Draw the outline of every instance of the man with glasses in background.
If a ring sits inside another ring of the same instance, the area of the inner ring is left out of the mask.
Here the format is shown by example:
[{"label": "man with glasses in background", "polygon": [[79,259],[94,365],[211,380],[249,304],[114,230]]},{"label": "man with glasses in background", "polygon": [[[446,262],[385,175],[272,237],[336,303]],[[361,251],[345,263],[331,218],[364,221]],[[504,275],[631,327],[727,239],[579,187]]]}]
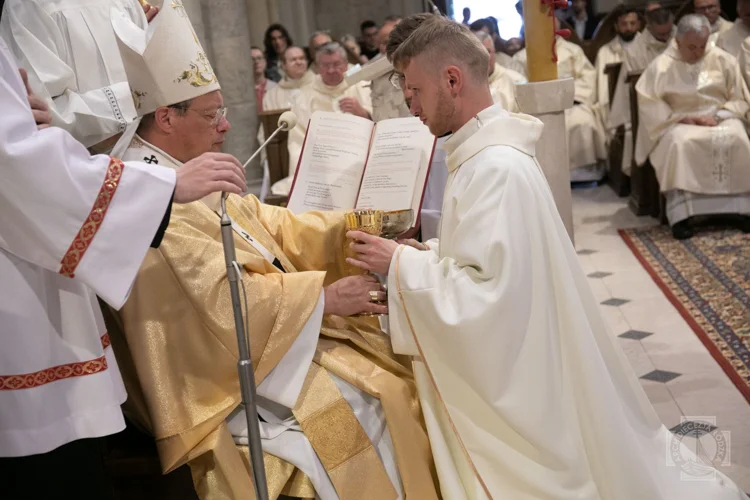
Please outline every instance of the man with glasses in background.
[{"label": "man with glasses in background", "polygon": [[280,196],[288,196],[291,189],[292,182],[304,141],[309,121],[315,111],[349,113],[369,120],[372,116],[371,92],[365,81],[349,86],[344,77],[347,70],[347,55],[345,49],[338,43],[332,42],[317,48],[315,62],[319,72],[311,85],[303,88],[292,104],[292,110],[298,118],[297,126],[288,133],[288,148],[290,159],[290,169],[289,176],[275,183],[271,188],[272,194]]},{"label": "man with glasses in background", "polygon": [[720,34],[732,28],[733,24],[720,16],[721,10],[719,0],[694,0],[694,13],[705,16],[708,20],[710,25],[711,33],[709,40],[709,43],[713,45],[715,44]]}]

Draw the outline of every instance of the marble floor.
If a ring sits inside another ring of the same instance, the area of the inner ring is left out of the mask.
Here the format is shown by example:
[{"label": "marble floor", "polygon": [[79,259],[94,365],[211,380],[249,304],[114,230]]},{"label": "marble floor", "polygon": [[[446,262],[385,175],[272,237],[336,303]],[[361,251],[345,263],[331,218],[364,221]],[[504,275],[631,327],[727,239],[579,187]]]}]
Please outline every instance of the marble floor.
[{"label": "marble floor", "polygon": [[[573,189],[573,205],[576,247],[582,265],[611,330],[618,340],[661,419],[668,428],[676,430],[683,420],[713,419],[723,436],[728,436],[728,457],[731,464],[718,467],[746,491],[750,493],[750,405],[740,393],[711,356],[682,317],[662,293],[617,233],[618,229],[657,224],[652,217],[636,217],[627,207],[626,198],[618,198],[608,186]],[[716,449],[716,439],[709,435],[701,439],[708,450],[712,446]]]}]

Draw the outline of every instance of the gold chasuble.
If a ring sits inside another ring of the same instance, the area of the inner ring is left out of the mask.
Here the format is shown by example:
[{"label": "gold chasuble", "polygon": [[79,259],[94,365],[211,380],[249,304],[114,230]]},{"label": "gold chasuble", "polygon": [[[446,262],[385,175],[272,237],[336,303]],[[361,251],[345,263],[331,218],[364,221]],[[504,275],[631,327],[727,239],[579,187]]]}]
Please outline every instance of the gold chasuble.
[{"label": "gold chasuble", "polygon": [[[238,354],[218,216],[214,199],[173,207],[169,228],[160,247],[149,251],[126,305],[119,314],[113,344],[123,364],[131,416],[155,436],[164,473],[189,462],[200,499],[254,499],[245,446],[236,445],[227,422],[241,402],[236,366]],[[394,499],[399,497],[372,442],[334,381],[335,376],[380,402],[388,426],[404,499],[437,499],[435,473],[412,373],[393,353],[389,339],[371,319],[348,319],[327,315],[323,319],[317,346],[301,391],[292,410],[297,426],[305,435],[341,500]],[[250,343],[257,384],[261,384],[294,344],[318,304],[324,286],[344,276],[343,244],[345,228],[342,213],[311,212],[297,216],[285,209],[261,204],[254,196],[228,196],[227,207],[234,222],[237,260],[242,270],[247,297]],[[317,494],[307,477],[288,462],[265,452],[271,499],[282,494],[312,499]],[[127,154],[178,167],[180,163],[136,136]]]}]

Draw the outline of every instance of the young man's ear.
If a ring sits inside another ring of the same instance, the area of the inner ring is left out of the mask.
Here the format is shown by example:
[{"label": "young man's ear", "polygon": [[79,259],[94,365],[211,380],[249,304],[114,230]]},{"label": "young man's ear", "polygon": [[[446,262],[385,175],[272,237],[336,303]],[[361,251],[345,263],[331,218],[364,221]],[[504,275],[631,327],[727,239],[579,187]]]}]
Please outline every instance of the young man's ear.
[{"label": "young man's ear", "polygon": [[454,95],[460,92],[464,84],[463,79],[463,74],[457,67],[453,66],[449,66],[447,69],[448,82],[450,90]]}]

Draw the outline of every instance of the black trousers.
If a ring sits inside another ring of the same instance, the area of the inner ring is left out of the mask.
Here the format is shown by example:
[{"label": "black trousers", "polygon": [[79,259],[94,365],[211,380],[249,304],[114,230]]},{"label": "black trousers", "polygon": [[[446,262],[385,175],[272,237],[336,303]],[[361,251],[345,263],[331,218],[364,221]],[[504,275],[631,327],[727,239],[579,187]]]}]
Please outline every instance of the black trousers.
[{"label": "black trousers", "polygon": [[0,497],[4,500],[51,500],[56,499],[77,500],[81,499],[102,500],[112,500],[113,494],[106,477],[102,458],[104,437],[74,441],[44,454],[13,458],[0,458]]}]

